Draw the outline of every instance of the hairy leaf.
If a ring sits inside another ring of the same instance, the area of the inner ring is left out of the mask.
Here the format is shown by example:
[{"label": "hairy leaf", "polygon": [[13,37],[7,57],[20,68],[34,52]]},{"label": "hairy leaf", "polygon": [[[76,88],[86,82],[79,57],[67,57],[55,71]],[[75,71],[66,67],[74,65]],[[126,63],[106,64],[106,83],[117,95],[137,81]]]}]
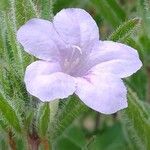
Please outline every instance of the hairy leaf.
[{"label": "hairy leaf", "polygon": [[16,109],[14,108],[6,101],[2,95],[0,95],[0,111],[6,120],[9,124],[17,133],[21,133],[22,132],[20,118],[19,114],[16,114],[18,113],[14,110]]},{"label": "hairy leaf", "polygon": [[148,107],[149,110],[150,108],[149,104],[145,104],[147,105],[147,107],[145,107],[145,105],[142,101],[140,101],[135,93],[130,89],[129,88],[128,101],[128,108],[121,112],[121,119],[124,126],[124,132],[128,141],[129,145],[131,150],[134,149],[132,150],[136,149],[139,150],[144,149],[142,150],[150,149],[150,118],[149,111],[147,111],[147,108]]},{"label": "hairy leaf", "polygon": [[39,133],[41,137],[45,137],[47,133],[49,124],[50,122],[50,108],[49,103],[44,103],[44,104],[40,106],[38,114],[38,121],[39,119],[38,124]]},{"label": "hairy leaf", "polygon": [[123,134],[122,128],[120,123],[118,123],[114,124],[112,127],[108,127],[101,133],[99,133],[93,137],[93,141],[88,145],[88,150],[101,150],[99,149],[106,150],[121,150],[119,149],[127,150],[126,141]]},{"label": "hairy leaf", "polygon": [[15,3],[15,7],[14,10],[15,8],[16,17],[17,27],[19,27],[24,24],[24,23],[30,19],[38,16],[38,14],[35,6],[33,2],[31,1],[33,0],[15,0],[14,3]]},{"label": "hairy leaf", "polygon": [[116,31],[113,32],[108,39],[110,40],[117,41],[124,41],[135,29],[139,23],[140,21],[140,19],[136,18],[129,20],[120,25],[116,30]]},{"label": "hairy leaf", "polygon": [[45,19],[49,19],[48,20],[52,19],[53,15],[53,0],[40,0],[41,10],[41,17]]},{"label": "hairy leaf", "polygon": [[79,98],[73,95],[74,96],[70,96],[67,101],[65,105],[64,103],[64,107],[63,105],[62,108],[56,116],[56,118],[54,122],[52,124],[50,129],[51,129],[52,140],[54,140],[60,136],[62,135],[66,128],[67,128],[71,125],[74,120],[80,116],[80,114],[81,114],[89,110],[84,104],[80,102]]}]

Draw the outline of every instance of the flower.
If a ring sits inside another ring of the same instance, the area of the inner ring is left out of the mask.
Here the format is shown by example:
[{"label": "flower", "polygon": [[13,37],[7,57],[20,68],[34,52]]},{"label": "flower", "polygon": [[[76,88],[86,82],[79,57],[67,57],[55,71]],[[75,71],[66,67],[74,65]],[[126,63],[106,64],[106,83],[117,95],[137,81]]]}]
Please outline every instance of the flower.
[{"label": "flower", "polygon": [[68,9],[64,9],[57,13],[52,22],[46,20],[34,18],[30,20],[17,31],[17,39],[23,46],[26,52],[36,57],[41,60],[36,61],[29,65],[26,69],[24,80],[26,85],[27,91],[32,95],[37,97],[43,102],[66,98],[74,93],[89,107],[99,112],[106,114],[110,114],[127,107],[127,97],[126,99],[127,91],[123,83],[122,78],[127,77],[136,72],[142,65],[136,50],[126,45],[120,43],[109,41],[99,41],[99,31],[95,22],[89,14],[84,10],[77,8],[70,8]]}]

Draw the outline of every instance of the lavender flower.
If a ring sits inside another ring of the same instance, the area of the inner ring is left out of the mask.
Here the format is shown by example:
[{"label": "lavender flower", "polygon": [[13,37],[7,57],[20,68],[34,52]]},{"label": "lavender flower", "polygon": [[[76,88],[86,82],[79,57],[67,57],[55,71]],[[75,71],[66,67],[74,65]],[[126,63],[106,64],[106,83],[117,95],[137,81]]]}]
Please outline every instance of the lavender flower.
[{"label": "lavender flower", "polygon": [[26,52],[40,59],[40,60],[34,62],[27,67],[25,74],[25,82],[27,90],[30,94],[36,96],[43,102],[66,98],[74,93],[89,107],[99,112],[106,114],[110,114],[127,107],[127,91],[121,78],[127,77],[136,72],[142,65],[136,50],[126,45],[120,43],[109,41],[99,41],[99,31],[95,22],[87,12],[81,9],[73,8],[71,9],[63,9],[54,17],[53,22],[40,19],[32,19],[29,21],[18,30],[17,37],[18,41],[22,44]]}]

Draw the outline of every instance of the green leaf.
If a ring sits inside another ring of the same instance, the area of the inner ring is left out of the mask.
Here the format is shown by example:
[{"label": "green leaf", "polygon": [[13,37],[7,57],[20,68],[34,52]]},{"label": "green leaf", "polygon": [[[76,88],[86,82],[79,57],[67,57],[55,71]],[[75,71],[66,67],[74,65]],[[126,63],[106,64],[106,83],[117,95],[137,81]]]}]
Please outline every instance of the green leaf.
[{"label": "green leaf", "polygon": [[82,130],[78,126],[72,125],[74,126],[69,127],[63,134],[55,143],[54,145],[54,149],[61,150],[73,149],[78,150],[78,149],[80,150],[85,147],[86,143],[86,139],[84,134]]},{"label": "green leaf", "polygon": [[145,105],[145,103],[139,100],[137,96],[132,90],[128,88],[129,89],[128,96],[128,108],[121,112],[121,117],[120,117],[124,127],[124,132],[128,141],[129,146],[131,150],[133,149],[140,150],[145,150],[150,149],[150,116],[149,111],[147,111],[147,107],[150,109],[150,108],[149,104],[146,104],[147,106],[146,108]]},{"label": "green leaf", "polygon": [[63,137],[66,137],[67,138],[74,143],[76,143],[74,144],[81,148],[85,147],[86,143],[86,141],[84,133],[82,129],[76,125],[73,125],[70,127],[64,132]]},{"label": "green leaf", "polygon": [[136,18],[129,20],[120,25],[116,30],[117,31],[115,31],[109,36],[108,40],[117,41],[124,41],[135,29],[139,23],[141,21],[137,18]]},{"label": "green leaf", "polygon": [[41,17],[44,19],[48,19],[48,20],[53,18],[53,0],[40,0],[41,8]]},{"label": "green leaf", "polygon": [[52,140],[56,140],[59,136],[61,136],[66,129],[71,125],[73,121],[77,118],[83,113],[88,111],[89,109],[82,103],[81,102],[79,98],[77,96],[73,95],[68,98],[66,103],[62,106],[61,110],[59,110],[59,112],[55,117],[55,119],[52,124],[50,129],[51,129],[50,131]]},{"label": "green leaf", "polygon": [[16,0],[14,1],[15,7],[15,9],[14,7],[16,16],[17,27],[19,27],[24,24],[24,23],[30,19],[38,16],[38,14],[34,4],[32,1],[33,0]]},{"label": "green leaf", "polygon": [[142,69],[137,72],[139,73],[134,74],[129,78],[127,79],[129,80],[126,80],[132,89],[136,92],[138,97],[143,101],[146,100],[146,86],[145,86],[147,83],[147,79],[145,77],[145,73]]},{"label": "green leaf", "polygon": [[39,124],[38,125],[39,133],[41,137],[45,137],[47,133],[49,124],[50,122],[50,108],[49,103],[44,103],[44,104],[40,106],[39,110],[38,115]]},{"label": "green leaf", "polygon": [[[15,24],[11,25],[13,26],[16,26],[16,31],[24,24],[29,20],[33,18],[38,18],[39,16],[38,11],[34,4],[32,0],[13,0],[13,3],[11,11],[13,10],[15,11],[14,15],[11,16],[14,16],[12,20],[15,20]],[[26,67],[29,64],[34,61],[34,57],[24,52],[22,48],[20,48],[20,44],[18,43],[17,43],[19,50],[18,48],[17,52],[20,52],[20,56],[22,53],[22,63],[19,64],[22,65]],[[15,35],[14,39],[16,39],[16,32]]]},{"label": "green leaf", "polygon": [[[140,55],[142,55],[142,53],[141,53],[141,47],[140,47],[140,43],[137,40],[131,37],[130,37],[131,35],[127,36],[126,38],[122,39],[122,41],[121,42],[125,43],[130,46],[138,50],[139,53],[140,53]],[[133,31],[134,32],[134,31]],[[142,56],[141,56],[142,57]]]},{"label": "green leaf", "polygon": [[123,134],[122,128],[120,123],[117,123],[115,124],[111,127],[107,127],[103,132],[96,135],[95,136],[93,140],[88,146],[88,150],[118,150],[122,149],[125,150],[125,148],[127,149],[126,145],[126,141]]},{"label": "green leaf", "polygon": [[[23,58],[22,51],[16,39],[16,31],[17,33],[16,22],[15,13],[13,9],[11,12],[11,14],[7,14],[4,16],[7,29],[7,33],[10,49],[11,53],[12,52],[14,64],[13,64],[16,68],[17,66],[18,72],[18,73],[22,75],[24,73]],[[13,5],[15,4],[12,4],[11,7],[15,7]]]},{"label": "green leaf", "polygon": [[0,111],[6,120],[9,124],[17,133],[21,133],[22,132],[20,118],[19,114],[16,113],[15,108],[14,108],[6,101],[2,95],[0,95]]},{"label": "green leaf", "polygon": [[33,109],[32,111],[29,111],[29,114],[27,111],[25,120],[24,125],[29,132],[29,128],[32,122],[34,114],[34,113]]}]

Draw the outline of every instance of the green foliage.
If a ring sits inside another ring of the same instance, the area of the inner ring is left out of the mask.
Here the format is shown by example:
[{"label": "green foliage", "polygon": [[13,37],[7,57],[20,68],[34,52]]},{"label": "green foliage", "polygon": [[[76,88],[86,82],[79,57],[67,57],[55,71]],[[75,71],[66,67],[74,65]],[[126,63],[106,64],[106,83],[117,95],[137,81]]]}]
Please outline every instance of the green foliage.
[{"label": "green foliage", "polygon": [[[141,149],[145,150],[150,148],[150,127],[150,117],[149,113],[150,107],[149,108],[148,104],[145,104],[139,100],[137,96],[132,90],[128,88],[129,89],[128,100],[128,108],[121,113],[121,119],[124,126],[124,132],[128,141],[129,147],[134,150],[134,149],[141,150]],[[147,105],[147,107],[144,106]]]},{"label": "green foliage", "polygon": [[135,91],[136,91],[137,94],[139,98],[143,101],[147,100],[146,99],[146,86],[145,86],[147,82],[147,79],[145,77],[145,72],[142,70],[141,69],[138,73],[138,77],[135,73],[130,79],[128,79],[127,83],[128,81],[128,86],[129,84],[131,88]]},{"label": "green foliage", "polygon": [[118,150],[122,149],[124,150],[128,150],[128,147],[127,147],[125,139],[123,133],[122,128],[120,123],[117,123],[115,124],[111,127],[107,127],[103,132],[98,134],[94,137],[93,138],[92,142],[89,144],[88,149],[89,150],[101,150],[99,149],[106,150]]},{"label": "green foliage", "polygon": [[124,41],[135,29],[139,23],[141,21],[137,18],[135,18],[130,20],[129,20],[120,25],[117,29],[117,30],[112,33],[108,39],[114,41]]},{"label": "green foliage", "polygon": [[50,108],[49,103],[45,103],[39,107],[38,118],[37,117],[38,121],[38,129],[40,136],[41,137],[45,137],[48,131],[48,127],[50,122]]},{"label": "green foliage", "polygon": [[1,0],[0,3],[0,10],[5,11],[9,8],[9,5],[10,1],[8,0]]},{"label": "green foliage", "polygon": [[15,0],[14,4],[15,6],[14,10],[15,8],[16,18],[17,26],[19,27],[24,24],[24,23],[30,19],[38,16],[38,14],[35,7],[33,2],[31,1],[33,0]]},{"label": "green foliage", "polygon": [[150,1],[148,0],[138,0],[137,6],[138,12],[140,16],[143,20],[142,24],[143,22],[143,32],[146,33],[146,36],[149,36],[150,30],[149,32],[150,20]]},{"label": "green foliage", "polygon": [[41,5],[41,16],[43,19],[47,19],[48,20],[52,19],[53,15],[53,0],[40,0],[39,5]]},{"label": "green foliage", "polygon": [[62,104],[63,105],[61,109],[57,115],[56,118],[52,124],[51,127],[50,133],[52,133],[52,137],[51,135],[52,140],[56,140],[57,137],[58,139],[58,136],[62,135],[66,128],[70,126],[73,122],[76,119],[83,113],[88,111],[88,108],[83,104],[82,104],[77,96],[73,95],[68,98],[66,103]]},{"label": "green foliage", "polygon": [[11,128],[12,127],[13,130],[17,132],[15,133],[20,133],[22,132],[21,125],[21,118],[14,108],[12,108],[14,107],[10,105],[2,95],[0,95],[0,110],[2,114],[8,123],[7,126],[8,124]]},{"label": "green foliage", "polygon": [[111,26],[115,28],[120,25],[121,22],[125,20],[125,14],[123,10],[115,0],[98,0],[100,1],[96,0],[92,0],[93,3],[95,8],[96,8],[96,9],[105,19]]},{"label": "green foliage", "polygon": [[85,146],[86,148],[86,141],[84,133],[82,129],[77,126],[74,125],[68,128],[67,129],[59,138],[54,144],[54,149],[61,150],[71,149],[70,148],[73,150],[80,150],[84,148]]},{"label": "green foliage", "polygon": [[28,111],[30,112],[26,113],[26,116],[24,120],[24,125],[27,131],[29,131],[29,126],[30,128],[34,115],[34,111]]}]

